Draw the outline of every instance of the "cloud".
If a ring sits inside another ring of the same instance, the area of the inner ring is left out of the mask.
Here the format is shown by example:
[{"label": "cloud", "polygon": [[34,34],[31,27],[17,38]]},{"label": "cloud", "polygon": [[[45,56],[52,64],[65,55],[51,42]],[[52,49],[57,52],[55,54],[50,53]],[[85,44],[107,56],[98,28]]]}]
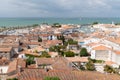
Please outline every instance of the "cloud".
[{"label": "cloud", "polygon": [[120,10],[119,12],[120,7],[119,2],[120,4],[120,0],[113,0],[115,1],[111,0],[2,0],[1,2],[2,4],[0,6],[0,17],[6,17],[4,16],[9,17],[97,17],[95,16],[100,17],[108,17],[108,16],[112,17],[113,16],[114,18],[114,15],[119,16]]}]

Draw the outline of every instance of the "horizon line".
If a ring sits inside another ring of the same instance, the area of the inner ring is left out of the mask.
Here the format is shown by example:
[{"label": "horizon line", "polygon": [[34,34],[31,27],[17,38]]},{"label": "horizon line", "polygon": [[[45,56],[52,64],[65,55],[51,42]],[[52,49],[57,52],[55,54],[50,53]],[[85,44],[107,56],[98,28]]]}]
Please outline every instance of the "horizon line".
[{"label": "horizon line", "polygon": [[0,17],[1,18],[120,18],[120,17]]}]

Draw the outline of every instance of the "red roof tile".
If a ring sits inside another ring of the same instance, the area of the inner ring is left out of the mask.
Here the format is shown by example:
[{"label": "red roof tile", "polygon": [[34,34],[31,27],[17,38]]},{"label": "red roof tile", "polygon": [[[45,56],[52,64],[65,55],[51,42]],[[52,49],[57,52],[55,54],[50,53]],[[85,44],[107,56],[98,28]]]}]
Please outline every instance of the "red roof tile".
[{"label": "red roof tile", "polygon": [[73,71],[59,70],[51,70],[47,72],[45,70],[39,69],[25,69],[23,72],[18,75],[18,79],[21,80],[41,80],[39,79],[43,80],[46,76],[55,77],[56,77],[56,76],[60,78],[60,80],[120,80],[120,76],[119,75],[111,74],[104,74],[96,72],[82,71]]}]

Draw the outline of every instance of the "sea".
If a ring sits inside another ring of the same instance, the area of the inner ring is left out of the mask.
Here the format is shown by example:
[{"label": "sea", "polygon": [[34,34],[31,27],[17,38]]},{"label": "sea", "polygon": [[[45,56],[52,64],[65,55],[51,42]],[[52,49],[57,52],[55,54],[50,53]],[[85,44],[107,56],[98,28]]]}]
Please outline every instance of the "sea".
[{"label": "sea", "polygon": [[9,27],[13,27],[22,26],[26,26],[36,24],[48,23],[49,24],[57,23],[64,24],[81,24],[79,25],[86,24],[92,24],[93,22],[106,23],[112,23],[112,22],[116,23],[120,23],[120,18],[94,18],[83,17],[79,18],[0,18],[0,27],[4,27],[2,26]]}]

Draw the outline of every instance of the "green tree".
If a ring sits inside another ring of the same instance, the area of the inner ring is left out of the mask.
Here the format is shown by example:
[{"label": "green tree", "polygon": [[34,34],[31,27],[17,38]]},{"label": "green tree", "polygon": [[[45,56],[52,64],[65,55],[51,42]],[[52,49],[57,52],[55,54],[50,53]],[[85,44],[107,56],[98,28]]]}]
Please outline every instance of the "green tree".
[{"label": "green tree", "polygon": [[66,40],[64,43],[64,46],[67,46],[68,44],[68,42]]},{"label": "green tree", "polygon": [[9,80],[19,80],[17,78],[13,78],[11,79],[6,79]]},{"label": "green tree", "polygon": [[62,51],[60,50],[63,50],[67,47],[60,45],[56,46],[53,46],[49,48],[49,51],[58,52],[58,53]]},{"label": "green tree", "polygon": [[62,34],[61,36],[57,36],[58,41],[59,40],[62,40],[63,46],[65,42],[65,38]]},{"label": "green tree", "polygon": [[41,56],[39,57],[44,57],[48,58],[52,57],[47,53],[49,52],[43,51]]},{"label": "green tree", "polygon": [[53,46],[49,48],[49,51],[51,51],[55,52],[56,51],[54,47],[55,46]]},{"label": "green tree", "polygon": [[80,65],[79,69],[80,67],[80,70],[85,70],[85,67],[82,65]]},{"label": "green tree", "polygon": [[99,60],[88,58],[89,61],[95,63],[104,63],[106,61],[100,60]]},{"label": "green tree", "polygon": [[57,39],[60,40],[62,39],[60,37],[62,36],[57,36]]},{"label": "green tree", "polygon": [[61,27],[61,24],[57,23],[55,23],[51,26],[57,28]]},{"label": "green tree", "polygon": [[105,65],[104,67],[104,71],[108,73],[115,73],[114,67],[113,69],[111,66]]},{"label": "green tree", "polygon": [[87,64],[85,65],[87,70],[92,71],[96,70],[95,69],[95,67],[93,63],[91,62],[87,62],[89,63],[85,63]]},{"label": "green tree", "polygon": [[94,22],[92,23],[93,25],[98,24],[98,22]]},{"label": "green tree", "polygon": [[60,80],[60,78],[58,77],[45,77],[44,80]]},{"label": "green tree", "polygon": [[35,27],[40,25],[39,24],[34,24],[31,26]]},{"label": "green tree", "polygon": [[64,55],[67,57],[74,57],[75,55],[75,53],[70,51],[66,51],[68,52],[64,52]]},{"label": "green tree", "polygon": [[60,53],[58,54],[62,56],[65,54],[63,53],[66,48],[67,47],[63,45],[59,45],[57,46],[53,46],[49,48],[49,51],[56,52]]},{"label": "green tree", "polygon": [[80,52],[80,56],[82,57],[83,56],[88,56],[88,53],[86,48],[82,48]]},{"label": "green tree", "polygon": [[34,64],[35,63],[34,58],[34,56],[30,55],[32,56],[27,56],[28,58],[26,60],[26,64],[29,65]]},{"label": "green tree", "polygon": [[73,40],[74,39],[70,39],[69,38],[68,43],[72,45],[76,44],[77,46],[78,42]]},{"label": "green tree", "polygon": [[60,50],[60,46],[53,46],[49,48],[49,51],[59,52]]}]

